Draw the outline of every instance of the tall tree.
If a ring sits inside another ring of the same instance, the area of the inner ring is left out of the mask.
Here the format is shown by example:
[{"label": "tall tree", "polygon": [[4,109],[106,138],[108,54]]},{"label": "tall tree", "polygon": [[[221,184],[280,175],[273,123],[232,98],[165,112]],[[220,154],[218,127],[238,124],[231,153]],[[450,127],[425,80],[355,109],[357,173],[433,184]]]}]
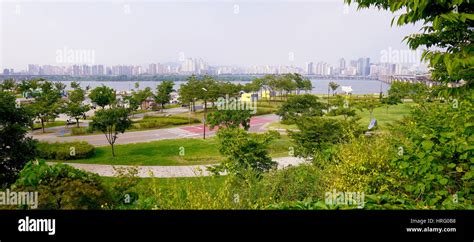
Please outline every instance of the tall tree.
[{"label": "tall tree", "polygon": [[334,82],[330,82],[329,85],[330,89],[331,88],[333,96],[335,95],[335,92],[340,85]]},{"label": "tall tree", "polygon": [[73,90],[69,92],[68,99],[65,106],[64,111],[67,114],[72,118],[76,119],[76,124],[78,128],[79,126],[79,121],[81,117],[84,117],[86,112],[90,110],[89,106],[83,103],[85,99],[85,91],[81,88],[79,84],[75,82],[71,82],[71,86]]},{"label": "tall tree", "polygon": [[92,102],[99,106],[103,108],[108,105],[110,105],[116,102],[116,92],[115,90],[104,85],[102,85],[102,86],[94,88],[91,92],[89,96]]},{"label": "tall tree", "polygon": [[113,107],[109,109],[103,109],[96,112],[93,118],[91,125],[94,129],[100,131],[105,134],[106,138],[112,149],[112,155],[115,157],[114,145],[118,137],[118,133],[123,133],[132,126],[132,122],[129,118],[129,112],[127,109],[120,107]]},{"label": "tall tree", "polygon": [[45,122],[46,122],[57,117],[60,111],[61,103],[61,92],[64,90],[58,89],[59,86],[54,85],[51,81],[42,80],[39,85],[40,90],[32,93],[35,100],[31,106],[34,111],[36,117],[40,120],[43,134],[45,131]]},{"label": "tall tree", "polygon": [[174,91],[173,86],[174,88],[174,82],[172,81],[162,81],[157,87],[156,94],[154,97],[156,103],[162,104],[161,105],[161,112],[163,112],[165,104],[170,102],[171,98],[170,94]]},{"label": "tall tree", "polygon": [[27,130],[33,116],[22,106],[16,104],[15,96],[8,92],[0,91],[0,172],[0,187],[4,187],[9,184],[13,183],[16,179],[20,171],[26,163],[34,158],[36,147],[36,141],[29,137],[27,137]]}]

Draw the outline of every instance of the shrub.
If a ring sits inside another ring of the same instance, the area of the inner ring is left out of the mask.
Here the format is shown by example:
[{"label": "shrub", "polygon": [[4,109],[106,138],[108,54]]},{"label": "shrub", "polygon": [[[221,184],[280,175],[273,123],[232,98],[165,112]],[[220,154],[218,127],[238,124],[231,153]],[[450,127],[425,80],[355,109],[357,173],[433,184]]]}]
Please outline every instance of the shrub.
[{"label": "shrub", "polygon": [[102,205],[106,204],[110,201],[108,193],[102,184],[98,175],[82,171],[65,164],[58,164],[51,166],[47,165],[43,160],[36,164],[29,162],[20,173],[20,177],[13,186],[14,189],[26,191],[33,191],[38,192],[38,209],[99,209]]},{"label": "shrub", "polygon": [[[137,121],[133,124],[134,128],[141,129],[145,129],[162,128],[171,126],[176,125],[182,125],[189,124],[189,118],[185,117],[162,117],[146,116],[141,120]],[[197,119],[192,118],[190,123],[199,123],[201,122]]]},{"label": "shrub", "polygon": [[95,147],[84,141],[78,141],[74,142],[58,142],[54,143],[40,142],[38,145],[38,157],[42,159],[53,160],[67,160],[82,159],[91,157],[95,152]]},{"label": "shrub", "polygon": [[71,130],[72,135],[81,135],[92,134],[93,132],[92,128],[90,127],[73,127]]},{"label": "shrub", "polygon": [[324,180],[326,192],[335,189],[339,191],[347,191],[371,193],[382,191],[386,191],[387,187],[386,181],[382,179],[376,179],[380,176],[388,173],[392,170],[389,164],[391,158],[397,153],[396,149],[391,146],[389,138],[384,136],[375,136],[369,137],[361,136],[345,144],[339,145],[336,153],[333,157],[330,164],[326,166],[322,173]]},{"label": "shrub", "polygon": [[300,201],[308,199],[313,199],[324,198],[324,189],[321,184],[320,175],[320,170],[311,164],[304,164],[294,167],[288,167],[282,170],[275,171],[265,174],[260,184],[264,187],[264,193],[272,198],[273,202],[296,201]]}]

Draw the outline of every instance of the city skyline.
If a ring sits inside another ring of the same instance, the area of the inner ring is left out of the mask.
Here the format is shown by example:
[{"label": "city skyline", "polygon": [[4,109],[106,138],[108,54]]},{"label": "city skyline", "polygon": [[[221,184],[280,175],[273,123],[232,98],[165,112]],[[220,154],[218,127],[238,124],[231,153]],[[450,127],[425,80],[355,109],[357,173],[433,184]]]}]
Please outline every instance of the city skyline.
[{"label": "city skyline", "polygon": [[120,64],[147,65],[151,63],[179,62],[193,56],[200,56],[211,65],[238,66],[267,65],[285,65],[304,66],[309,62],[324,61],[336,66],[339,58],[354,59],[365,57],[375,60],[381,59],[381,51],[391,48],[398,50],[408,50],[406,44],[402,42],[403,37],[419,30],[419,25],[391,28],[390,23],[393,14],[372,9],[357,12],[353,6],[347,7],[340,1],[291,3],[287,2],[271,3],[264,2],[250,3],[227,3],[211,4],[203,2],[195,3],[141,2],[126,4],[95,2],[85,4],[77,3],[2,3],[1,45],[2,49],[0,68],[24,69],[28,64],[35,63],[42,65],[60,65],[57,52],[66,49],[74,51],[82,50],[92,52],[93,62],[111,66]]},{"label": "city skyline", "polygon": [[418,74],[427,72],[426,66],[415,63],[372,62],[370,58],[362,57],[354,60],[350,59],[340,58],[337,65],[331,65],[324,61],[316,62],[308,62],[304,66],[290,65],[258,65],[242,67],[242,66],[209,65],[206,61],[201,58],[188,58],[179,63],[151,63],[145,66],[137,65],[117,65],[109,66],[101,64],[65,65],[48,65],[28,64],[27,70],[15,70],[12,68],[7,68],[3,69],[3,75],[60,75],[83,76],[113,76],[124,75],[128,76],[149,75],[176,74],[208,74],[212,75],[231,74],[274,74],[297,73],[308,75],[313,75],[328,76],[332,75],[341,76],[370,76],[374,77],[398,74]]}]

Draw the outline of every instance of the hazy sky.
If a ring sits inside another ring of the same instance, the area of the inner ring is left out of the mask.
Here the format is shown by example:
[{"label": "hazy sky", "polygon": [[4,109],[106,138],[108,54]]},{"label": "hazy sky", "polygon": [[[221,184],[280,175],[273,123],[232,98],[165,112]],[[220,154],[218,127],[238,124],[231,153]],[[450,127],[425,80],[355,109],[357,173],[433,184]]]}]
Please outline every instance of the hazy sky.
[{"label": "hazy sky", "polygon": [[[26,68],[27,64],[44,64],[61,65],[56,63],[57,51],[66,48],[73,50],[86,50],[95,52],[95,63],[108,65],[121,64],[145,65],[149,63],[178,61],[181,52],[187,58],[201,57],[211,65],[277,65],[292,64],[302,66],[309,61],[326,61],[334,65],[339,58],[353,59],[361,57],[370,57],[372,62],[378,62],[381,51],[389,48],[407,50],[406,44],[402,42],[404,36],[418,31],[420,26],[391,27],[390,22],[394,14],[385,11],[371,10],[356,10],[355,6],[345,9],[342,1],[316,0],[293,2],[288,0],[275,2],[263,1],[206,1],[173,3],[169,1],[133,1],[126,3],[111,0],[81,3],[59,1],[25,2],[3,2],[1,8],[1,59],[0,68],[10,67],[18,70]],[[295,60],[289,60],[292,52]]]}]

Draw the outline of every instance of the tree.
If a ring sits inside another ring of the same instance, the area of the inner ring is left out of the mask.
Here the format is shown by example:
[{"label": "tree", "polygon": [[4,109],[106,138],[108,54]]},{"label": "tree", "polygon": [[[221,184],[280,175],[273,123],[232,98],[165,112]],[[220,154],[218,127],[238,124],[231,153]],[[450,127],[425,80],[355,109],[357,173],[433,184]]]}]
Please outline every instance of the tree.
[{"label": "tree", "polygon": [[282,121],[289,123],[294,123],[296,119],[303,115],[312,116],[323,116],[323,111],[324,105],[318,101],[318,97],[310,94],[300,95],[294,96],[290,98],[280,106],[276,113],[278,115],[282,117]]},{"label": "tree", "polygon": [[275,131],[268,132],[264,134],[251,134],[241,129],[232,128],[219,130],[217,134],[219,145],[219,149],[220,153],[226,156],[226,159],[220,164],[209,169],[217,174],[226,171],[243,179],[248,172],[253,172],[259,174],[266,172],[273,168],[276,168],[277,163],[268,155],[268,146],[271,141],[279,137],[279,133]]},{"label": "tree", "polygon": [[356,133],[356,120],[348,120],[350,121],[336,119],[332,119],[325,117],[302,117],[296,121],[298,131],[289,131],[289,135],[295,144],[295,154],[300,157],[311,158],[318,154],[331,153],[331,149],[336,144],[346,141]]},{"label": "tree", "polygon": [[239,128],[241,125],[247,131],[250,127],[250,121],[252,114],[252,110],[218,110],[208,115],[208,123],[212,130],[215,126],[229,128]]},{"label": "tree", "polygon": [[1,85],[0,83],[0,89],[4,91],[14,91],[16,87],[16,84],[14,80],[10,78],[9,79],[5,79],[2,83]]},{"label": "tree", "polygon": [[163,112],[165,104],[170,102],[171,98],[170,94],[174,91],[173,86],[174,88],[174,82],[172,81],[163,81],[157,87],[157,91],[155,97],[154,95],[155,102],[161,104],[161,111]]},{"label": "tree", "polygon": [[73,90],[69,92],[68,101],[65,108],[64,107],[64,112],[70,116],[72,118],[76,119],[76,124],[78,128],[79,126],[79,118],[84,117],[86,112],[90,110],[89,106],[84,104],[85,96],[85,91],[81,88],[79,84],[75,82],[71,82],[71,86]]},{"label": "tree", "polygon": [[91,92],[89,96],[92,102],[99,106],[103,109],[105,106],[113,104],[116,100],[116,94],[115,90],[104,85],[102,85],[102,86],[94,88]]},{"label": "tree", "polygon": [[61,103],[61,94],[63,90],[57,88],[61,88],[62,86],[53,85],[53,83],[45,80],[42,80],[39,85],[40,90],[31,94],[35,100],[31,106],[34,111],[36,117],[40,120],[43,134],[45,131],[45,122],[46,122],[57,117],[60,111]]},{"label": "tree", "polygon": [[419,48],[424,48],[422,60],[429,61],[429,66],[432,68],[431,75],[432,80],[444,83],[457,83],[463,80],[467,83],[463,87],[446,89],[449,92],[455,92],[471,88],[473,84],[474,68],[474,60],[472,42],[474,32],[472,28],[474,24],[473,6],[471,1],[467,0],[429,1],[430,0],[410,1],[388,0],[344,0],[348,3],[354,2],[358,4],[359,8],[368,8],[373,6],[380,9],[388,10],[392,12],[403,12],[392,19],[392,26],[395,23],[400,26],[420,22],[424,23],[420,33],[414,34],[404,37],[411,49],[415,50]]},{"label": "tree", "polygon": [[38,192],[38,209],[100,209],[102,204],[110,203],[110,198],[108,193],[100,178],[97,174],[86,172],[65,164],[48,165],[45,161],[40,161],[36,164],[29,162],[20,173],[19,178],[14,185],[21,191],[34,191]]},{"label": "tree", "polygon": [[148,98],[153,96],[153,93],[150,87],[146,87],[145,89],[134,92],[133,93],[132,95],[135,100],[135,101],[139,103],[141,109],[143,110],[143,104]]},{"label": "tree", "polygon": [[340,85],[334,82],[330,82],[329,85],[329,86],[331,89],[334,97],[335,93],[335,92]]},{"label": "tree", "polygon": [[190,106],[190,110],[195,111],[195,103],[199,96],[200,89],[201,89],[199,81],[195,75],[192,75],[187,78],[187,82],[185,84],[181,84],[179,91],[180,99],[181,103],[187,103],[191,104]]},{"label": "tree", "polygon": [[311,91],[313,88],[311,80],[307,78],[304,78],[303,81],[302,86],[303,84],[303,91],[304,89],[306,93]]},{"label": "tree", "polygon": [[96,112],[93,118],[91,125],[93,129],[98,130],[104,133],[108,142],[111,146],[112,150],[112,155],[115,157],[114,145],[119,133],[123,133],[132,126],[132,121],[128,118],[129,112],[127,109],[120,107],[113,107],[109,109],[103,109]]},{"label": "tree", "polygon": [[369,96],[365,96],[363,99],[359,100],[358,101],[356,104],[357,108],[362,111],[362,110],[366,109],[365,110],[369,111],[370,115],[370,119],[374,118],[373,117],[373,113],[374,109],[381,106],[381,102],[377,99]]},{"label": "tree", "polygon": [[26,110],[23,106],[18,106],[15,100],[15,96],[8,92],[0,91],[0,172],[0,187],[3,187],[14,182],[16,179],[18,174],[27,162],[34,159],[37,142],[30,137],[27,137],[27,129],[31,122],[33,115]]}]

